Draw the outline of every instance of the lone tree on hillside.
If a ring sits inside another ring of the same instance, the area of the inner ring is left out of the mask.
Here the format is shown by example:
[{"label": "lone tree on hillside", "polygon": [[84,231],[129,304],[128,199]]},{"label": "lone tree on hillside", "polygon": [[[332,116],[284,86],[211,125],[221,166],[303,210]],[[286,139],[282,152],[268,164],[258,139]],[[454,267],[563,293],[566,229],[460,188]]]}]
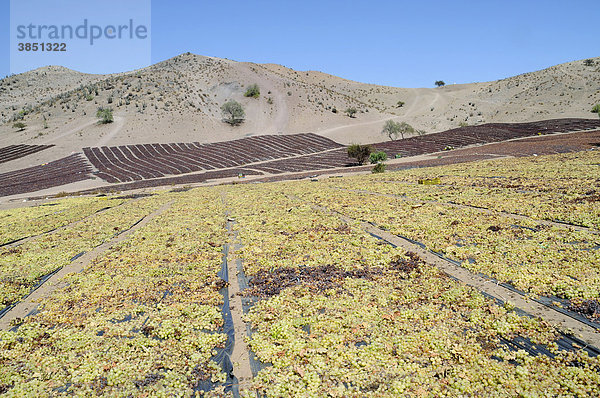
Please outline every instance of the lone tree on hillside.
[{"label": "lone tree on hillside", "polygon": [[258,98],[259,98],[260,94],[260,90],[258,85],[257,84],[253,84],[249,86],[244,95],[245,97]]},{"label": "lone tree on hillside", "polygon": [[224,117],[223,121],[233,126],[239,125],[244,121],[245,113],[241,104],[234,100],[231,100],[222,105],[221,108]]},{"label": "lone tree on hillside", "polygon": [[348,156],[357,159],[359,165],[363,165],[365,161],[369,158],[372,150],[370,146],[371,145],[351,144],[347,150]]},{"label": "lone tree on hillside", "polygon": [[26,124],[22,122],[15,122],[12,127],[17,129],[17,131],[21,131],[25,130],[26,126]]},{"label": "lone tree on hillside", "polygon": [[404,139],[404,134],[411,134],[415,132],[414,128],[405,122],[396,122],[392,120],[387,120],[383,128],[382,134],[386,135],[391,141],[397,140],[399,135]]},{"label": "lone tree on hillside", "polygon": [[357,109],[353,107],[352,107],[345,109],[345,113],[351,118],[354,118],[356,113],[357,113]]},{"label": "lone tree on hillside", "polygon": [[445,82],[441,80],[439,80],[435,82],[435,84],[438,88],[439,87],[445,86]]},{"label": "lone tree on hillside", "polygon": [[113,121],[113,112],[111,108],[104,108],[100,107],[102,108],[98,108],[96,115],[100,120],[99,121],[100,124],[105,124],[112,123]]},{"label": "lone tree on hillside", "polygon": [[596,104],[592,109],[593,114],[594,113],[597,113],[600,118],[600,104]]}]

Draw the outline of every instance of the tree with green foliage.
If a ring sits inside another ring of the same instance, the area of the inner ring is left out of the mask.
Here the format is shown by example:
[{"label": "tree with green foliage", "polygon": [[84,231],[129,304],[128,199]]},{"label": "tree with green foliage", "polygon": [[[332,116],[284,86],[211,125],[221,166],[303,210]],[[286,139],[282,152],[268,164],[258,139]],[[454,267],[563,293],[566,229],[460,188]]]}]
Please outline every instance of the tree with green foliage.
[{"label": "tree with green foliage", "polygon": [[363,165],[366,160],[370,156],[372,149],[370,145],[352,144],[347,149],[348,156],[356,159],[359,165]]},{"label": "tree with green foliage", "polygon": [[16,129],[18,130],[16,131],[21,131],[25,130],[26,126],[26,124],[22,122],[16,122],[18,123],[14,123],[12,127]]},{"label": "tree with green foliage", "polygon": [[597,113],[599,116],[600,118],[600,104],[596,104],[592,109],[593,114],[594,113]]},{"label": "tree with green foliage", "polygon": [[382,151],[378,151],[370,154],[370,160],[371,164],[374,164],[383,162],[387,160],[387,155],[386,153]]},{"label": "tree with green foliage", "polygon": [[246,97],[255,98],[259,98],[260,94],[260,90],[258,85],[256,84],[251,84],[247,89],[244,95]]},{"label": "tree with green foliage", "polygon": [[396,106],[399,108],[403,107],[405,104],[405,102],[403,101],[398,101]]},{"label": "tree with green foliage", "polygon": [[103,108],[101,107],[97,109],[96,117],[100,118],[99,123],[101,124],[105,124],[112,123],[113,121],[113,112],[111,108]]},{"label": "tree with green foliage", "polygon": [[399,135],[404,139],[404,134],[410,134],[415,133],[415,129],[406,122],[396,122],[392,120],[387,120],[381,133],[385,135],[391,140],[397,140]]},{"label": "tree with green foliage", "polygon": [[350,107],[346,109],[345,112],[350,118],[354,118],[357,112],[357,109],[353,107]]},{"label": "tree with green foliage", "polygon": [[435,84],[437,87],[441,87],[445,86],[445,82],[443,80],[439,80],[435,82]]},{"label": "tree with green foliage", "polygon": [[234,100],[230,100],[221,106],[222,114],[223,112],[224,117],[223,121],[233,126],[239,125],[244,121],[245,113],[241,104]]}]

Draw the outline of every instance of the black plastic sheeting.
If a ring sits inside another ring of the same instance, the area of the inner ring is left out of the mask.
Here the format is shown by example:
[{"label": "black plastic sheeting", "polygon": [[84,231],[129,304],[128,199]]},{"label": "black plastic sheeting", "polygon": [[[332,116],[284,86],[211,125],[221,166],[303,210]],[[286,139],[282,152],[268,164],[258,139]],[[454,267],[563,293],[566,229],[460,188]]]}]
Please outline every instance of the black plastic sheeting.
[{"label": "black plastic sheeting", "polygon": [[217,274],[222,280],[226,282],[223,287],[219,291],[223,298],[222,315],[224,322],[221,332],[227,335],[225,347],[216,349],[217,354],[210,359],[218,364],[226,375],[226,380],[224,384],[214,383],[210,379],[200,382],[193,390],[207,392],[215,389],[215,387],[223,385],[225,387],[224,391],[227,393],[231,392],[235,398],[239,397],[238,381],[233,372],[233,365],[231,361],[231,357],[235,343],[235,334],[233,320],[230,308],[229,295],[229,289],[228,260],[229,244],[223,246],[223,260],[221,265],[221,269]]}]

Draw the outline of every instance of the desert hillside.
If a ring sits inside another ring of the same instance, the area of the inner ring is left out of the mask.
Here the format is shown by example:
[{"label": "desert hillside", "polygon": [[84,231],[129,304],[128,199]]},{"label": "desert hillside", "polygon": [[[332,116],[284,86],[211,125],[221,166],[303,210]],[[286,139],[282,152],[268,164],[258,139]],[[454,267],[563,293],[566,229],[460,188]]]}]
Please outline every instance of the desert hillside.
[{"label": "desert hillside", "polygon": [[[359,83],[315,71],[302,72],[272,64],[255,64],[201,56],[187,53],[136,71],[110,75],[90,75],[52,66],[5,78],[0,83],[0,147],[15,144],[56,144],[53,148],[3,166],[3,171],[30,166],[79,152],[83,147],[158,142],[215,142],[262,134],[285,134],[313,132],[342,143],[382,141],[381,128],[387,119],[405,121],[424,132],[436,132],[459,126],[493,122],[516,122],[569,117],[591,117],[590,108],[600,101],[600,58],[594,58],[592,66],[576,61],[498,81],[447,86],[439,88],[398,88]],[[240,126],[232,127],[222,122],[220,106],[230,98],[239,101],[245,109],[246,121]],[[114,109],[114,123],[97,125],[96,111],[100,106]],[[260,98],[245,98],[244,93],[251,83],[260,86]],[[24,131],[16,131],[12,124],[21,119],[27,125]],[[354,107],[358,112],[352,119],[343,111]]]}]

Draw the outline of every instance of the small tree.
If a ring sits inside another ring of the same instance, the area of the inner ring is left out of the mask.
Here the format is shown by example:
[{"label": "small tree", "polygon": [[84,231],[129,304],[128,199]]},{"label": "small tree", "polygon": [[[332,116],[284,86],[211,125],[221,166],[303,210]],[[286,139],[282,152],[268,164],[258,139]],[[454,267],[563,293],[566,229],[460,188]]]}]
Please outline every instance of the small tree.
[{"label": "small tree", "polygon": [[397,103],[397,107],[400,108],[404,106],[405,104],[405,102],[403,101],[398,101]]},{"label": "small tree", "polygon": [[404,134],[411,134],[415,133],[415,129],[406,122],[395,122],[392,120],[387,120],[381,133],[385,135],[391,140],[397,140],[399,135],[404,139]]},{"label": "small tree", "polygon": [[221,109],[224,116],[223,121],[233,126],[241,124],[244,120],[245,113],[241,104],[234,100],[231,100],[222,105]]},{"label": "small tree", "polygon": [[260,94],[260,90],[258,85],[256,84],[251,84],[247,89],[244,95],[245,97],[258,98],[259,98]]},{"label": "small tree", "polygon": [[445,82],[441,80],[439,80],[435,82],[435,84],[438,88],[439,87],[445,86]]},{"label": "small tree", "polygon": [[596,113],[600,116],[600,104],[596,104],[592,109],[591,112]]},{"label": "small tree", "polygon": [[370,160],[371,164],[374,164],[383,162],[387,160],[387,155],[386,153],[382,151],[378,151],[370,154]]},{"label": "small tree", "polygon": [[14,123],[12,127],[17,129],[17,131],[21,131],[25,130],[26,126],[26,124],[22,122],[16,122],[18,123]]},{"label": "small tree", "polygon": [[99,108],[95,116],[99,118],[99,123],[104,124],[112,123],[113,121],[113,112],[111,108],[101,108],[103,107]]},{"label": "small tree", "polygon": [[352,107],[345,109],[345,113],[351,118],[354,118],[356,113],[357,113],[357,109],[353,107]]},{"label": "small tree", "polygon": [[415,133],[415,129],[407,123],[405,122],[401,122],[400,124],[400,128],[399,132],[401,135],[402,139],[404,139],[404,135],[407,134],[413,134]]},{"label": "small tree", "polygon": [[397,139],[400,132],[400,123],[396,122],[392,120],[388,120],[385,124],[381,133],[385,135],[392,141]]},{"label": "small tree", "polygon": [[352,144],[347,149],[348,156],[357,159],[359,165],[363,165],[364,163],[371,153],[371,149],[370,145]]}]

